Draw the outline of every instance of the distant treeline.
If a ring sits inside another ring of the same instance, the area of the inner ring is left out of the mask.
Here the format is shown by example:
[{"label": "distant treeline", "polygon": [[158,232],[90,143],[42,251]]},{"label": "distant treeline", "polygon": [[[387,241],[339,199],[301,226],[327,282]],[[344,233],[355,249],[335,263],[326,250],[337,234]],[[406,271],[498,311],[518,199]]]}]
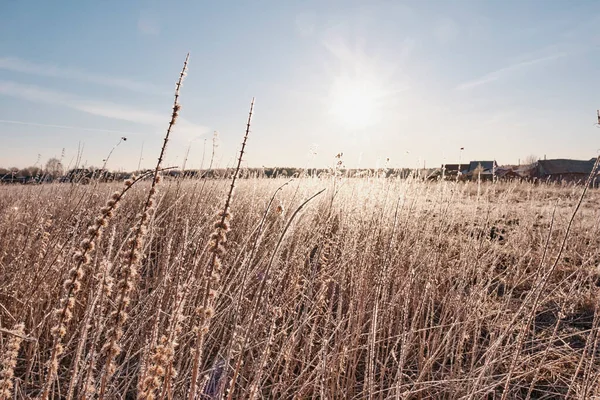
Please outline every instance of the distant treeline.
[{"label": "distant treeline", "polygon": [[[433,169],[411,169],[407,168],[395,169],[357,169],[311,168],[307,169],[291,167],[266,167],[262,168],[244,168],[240,170],[240,178],[246,178],[257,177],[266,178],[323,177],[336,175],[350,177],[405,177],[414,176],[425,177],[436,171]],[[165,175],[173,177],[183,176],[189,178],[230,178],[234,172],[233,168],[225,169],[197,170],[172,170],[165,172]]]},{"label": "distant treeline", "polygon": [[[437,169],[411,169],[407,168],[395,169],[355,169],[333,168],[313,168],[307,169],[291,167],[263,167],[261,168],[244,168],[240,170],[240,178],[283,178],[302,177],[321,178],[335,175],[349,177],[395,177],[406,178],[410,176],[421,178],[431,177]],[[149,171],[145,170],[130,172],[116,171],[110,171],[94,168],[84,168],[72,169],[61,175],[45,171],[41,168],[30,167],[22,169],[13,168],[9,169],[0,168],[0,182],[7,183],[29,183],[60,182],[87,183],[92,180],[111,181],[126,179],[134,175],[142,174]],[[192,169],[188,170],[172,169],[166,170],[163,174],[166,178],[209,179],[223,179],[230,178],[234,172],[234,168],[219,168],[210,170]]]}]

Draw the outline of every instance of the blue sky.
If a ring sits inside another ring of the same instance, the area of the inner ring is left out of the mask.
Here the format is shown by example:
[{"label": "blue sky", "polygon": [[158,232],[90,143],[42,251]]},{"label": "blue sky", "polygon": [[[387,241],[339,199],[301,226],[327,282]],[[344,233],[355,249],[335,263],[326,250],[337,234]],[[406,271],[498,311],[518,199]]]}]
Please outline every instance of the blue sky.
[{"label": "blue sky", "polygon": [[336,153],[343,152],[347,167],[375,167],[390,159],[388,166],[430,166],[470,159],[495,159],[502,164],[515,163],[531,154],[541,157],[590,159],[600,150],[600,130],[593,126],[600,103],[600,8],[597,1],[355,1],[251,2],[159,1],[28,1],[6,0],[0,1],[0,165],[23,167],[63,154],[64,164],[72,164],[79,144],[84,148],[82,162],[98,167],[122,135],[129,138],[114,151],[108,168],[134,170],[142,157],[142,167],[154,164],[169,118],[174,84],[186,53],[191,52],[189,72],[181,92],[182,116],[168,149],[166,164],[180,166],[189,147],[188,167],[200,168],[204,150],[209,158],[213,132],[218,130],[217,166],[231,166],[242,136],[250,99],[256,97],[255,115],[245,164],[249,166],[332,166]]}]

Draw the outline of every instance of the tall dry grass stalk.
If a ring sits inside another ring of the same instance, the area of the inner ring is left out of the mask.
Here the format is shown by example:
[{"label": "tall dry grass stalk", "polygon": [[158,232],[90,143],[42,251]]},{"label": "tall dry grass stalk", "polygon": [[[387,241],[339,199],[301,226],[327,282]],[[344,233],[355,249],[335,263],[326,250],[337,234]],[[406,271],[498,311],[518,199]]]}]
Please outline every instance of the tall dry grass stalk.
[{"label": "tall dry grass stalk", "polygon": [[199,369],[203,350],[205,335],[208,333],[211,320],[214,315],[214,302],[217,296],[217,292],[222,272],[222,258],[226,253],[225,245],[227,241],[227,234],[230,230],[230,222],[232,217],[230,209],[236,182],[240,169],[247,141],[250,131],[255,99],[253,98],[251,102],[245,132],[242,143],[235,170],[231,179],[231,183],[229,189],[222,211],[217,215],[217,220],[214,226],[215,230],[211,233],[209,245],[209,260],[204,271],[204,287],[201,293],[200,305],[196,311],[198,322],[194,329],[196,336],[193,360],[192,374],[188,396],[189,400],[195,399]]},{"label": "tall dry grass stalk", "polygon": [[17,359],[23,338],[24,330],[24,323],[20,323],[15,326],[12,332],[8,332],[10,336],[5,349],[0,358],[0,400],[8,400],[12,398],[14,385],[13,381],[14,377],[14,371],[17,363]]},{"label": "tall dry grass stalk", "polygon": [[99,395],[99,399],[103,399],[106,394],[107,385],[115,371],[115,359],[121,352],[119,342],[123,334],[123,326],[128,316],[128,307],[131,300],[131,296],[137,277],[141,255],[140,251],[143,247],[147,232],[148,225],[155,209],[157,185],[160,181],[159,173],[172,129],[178,118],[181,107],[179,100],[180,87],[187,72],[189,57],[188,53],[176,85],[173,108],[171,118],[155,168],[151,185],[141,211],[138,215],[135,226],[131,228],[130,237],[121,252],[114,304],[115,306],[109,317],[109,329],[103,351],[105,358],[105,362],[102,374]]},{"label": "tall dry grass stalk", "polygon": [[108,224],[118,206],[120,201],[133,184],[135,180],[127,180],[123,189],[112,194],[110,199],[106,202],[105,206],[101,208],[100,213],[95,219],[93,224],[88,227],[87,234],[88,236],[81,241],[78,249],[73,256],[74,266],[69,270],[68,277],[63,283],[64,293],[59,305],[54,312],[56,319],[56,323],[52,329],[52,334],[54,338],[54,344],[48,364],[48,370],[43,391],[41,398],[44,400],[48,399],[53,382],[58,369],[59,358],[64,352],[62,341],[67,332],[68,323],[71,321],[76,298],[81,288],[81,280],[84,274],[84,269],[91,261],[91,254],[95,247],[95,243],[101,236],[104,229]]},{"label": "tall dry grass stalk", "polygon": [[152,353],[149,367],[141,377],[141,385],[138,394],[138,400],[150,400],[155,399],[158,391],[162,387],[160,398],[172,398],[172,379],[178,374],[173,364],[176,349],[178,345],[178,337],[181,333],[181,325],[184,317],[183,312],[190,287],[189,283],[179,284],[176,292],[174,306],[172,310],[166,334],[161,337],[158,345],[154,346]]}]

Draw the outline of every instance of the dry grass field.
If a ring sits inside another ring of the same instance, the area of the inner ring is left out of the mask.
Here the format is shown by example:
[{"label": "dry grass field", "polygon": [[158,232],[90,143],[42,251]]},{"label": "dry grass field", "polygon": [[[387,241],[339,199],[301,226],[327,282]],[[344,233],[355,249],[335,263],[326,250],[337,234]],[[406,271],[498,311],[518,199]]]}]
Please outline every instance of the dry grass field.
[{"label": "dry grass field", "polygon": [[[0,186],[0,398],[27,399],[45,395],[49,398],[165,399],[270,398],[370,399],[591,398],[598,395],[598,287],[600,283],[600,195],[589,189],[567,232],[583,188],[523,183],[428,183],[407,179],[330,178],[326,179],[239,179],[227,213],[222,211],[231,183],[226,180],[166,180],[155,186],[159,190],[149,197],[151,183],[144,179],[128,187],[120,184]],[[150,211],[140,214],[151,196]]]},{"label": "dry grass field", "polygon": [[[164,146],[154,171],[122,183],[58,184],[0,186],[0,399],[388,399],[589,399],[600,396],[598,378],[600,371],[598,294],[600,283],[600,192],[583,187],[513,182],[425,182],[409,178],[348,178],[334,173],[325,178],[298,177],[292,180],[253,178],[237,179],[251,122],[252,106],[237,168],[230,179],[159,179]],[[179,113],[179,89],[185,66],[179,80],[165,145]]]}]

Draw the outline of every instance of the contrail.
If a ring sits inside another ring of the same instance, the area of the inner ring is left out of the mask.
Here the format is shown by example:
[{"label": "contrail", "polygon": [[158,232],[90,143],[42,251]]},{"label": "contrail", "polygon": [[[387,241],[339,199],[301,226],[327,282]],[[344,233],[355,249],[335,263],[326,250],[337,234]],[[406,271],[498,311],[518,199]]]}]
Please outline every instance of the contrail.
[{"label": "contrail", "polygon": [[72,80],[76,80],[104,86],[114,87],[147,94],[166,94],[170,92],[151,83],[134,81],[124,78],[117,78],[99,75],[73,68],[65,67],[49,64],[40,64],[32,62],[15,57],[0,57],[0,69],[10,71],[27,74]]},{"label": "contrail", "polygon": [[526,67],[541,63],[558,59],[569,55],[565,51],[548,56],[529,60],[510,65],[508,66],[489,73],[477,79],[460,84],[455,88],[458,90],[465,90],[491,82],[495,81],[508,74]]},{"label": "contrail", "polygon": [[122,134],[135,135],[141,134],[137,132],[129,132],[114,130],[103,129],[93,128],[86,128],[73,126],[48,124],[28,122],[11,120],[6,120],[0,119],[0,123],[20,125],[32,126],[53,128],[77,130],[98,132]]}]

